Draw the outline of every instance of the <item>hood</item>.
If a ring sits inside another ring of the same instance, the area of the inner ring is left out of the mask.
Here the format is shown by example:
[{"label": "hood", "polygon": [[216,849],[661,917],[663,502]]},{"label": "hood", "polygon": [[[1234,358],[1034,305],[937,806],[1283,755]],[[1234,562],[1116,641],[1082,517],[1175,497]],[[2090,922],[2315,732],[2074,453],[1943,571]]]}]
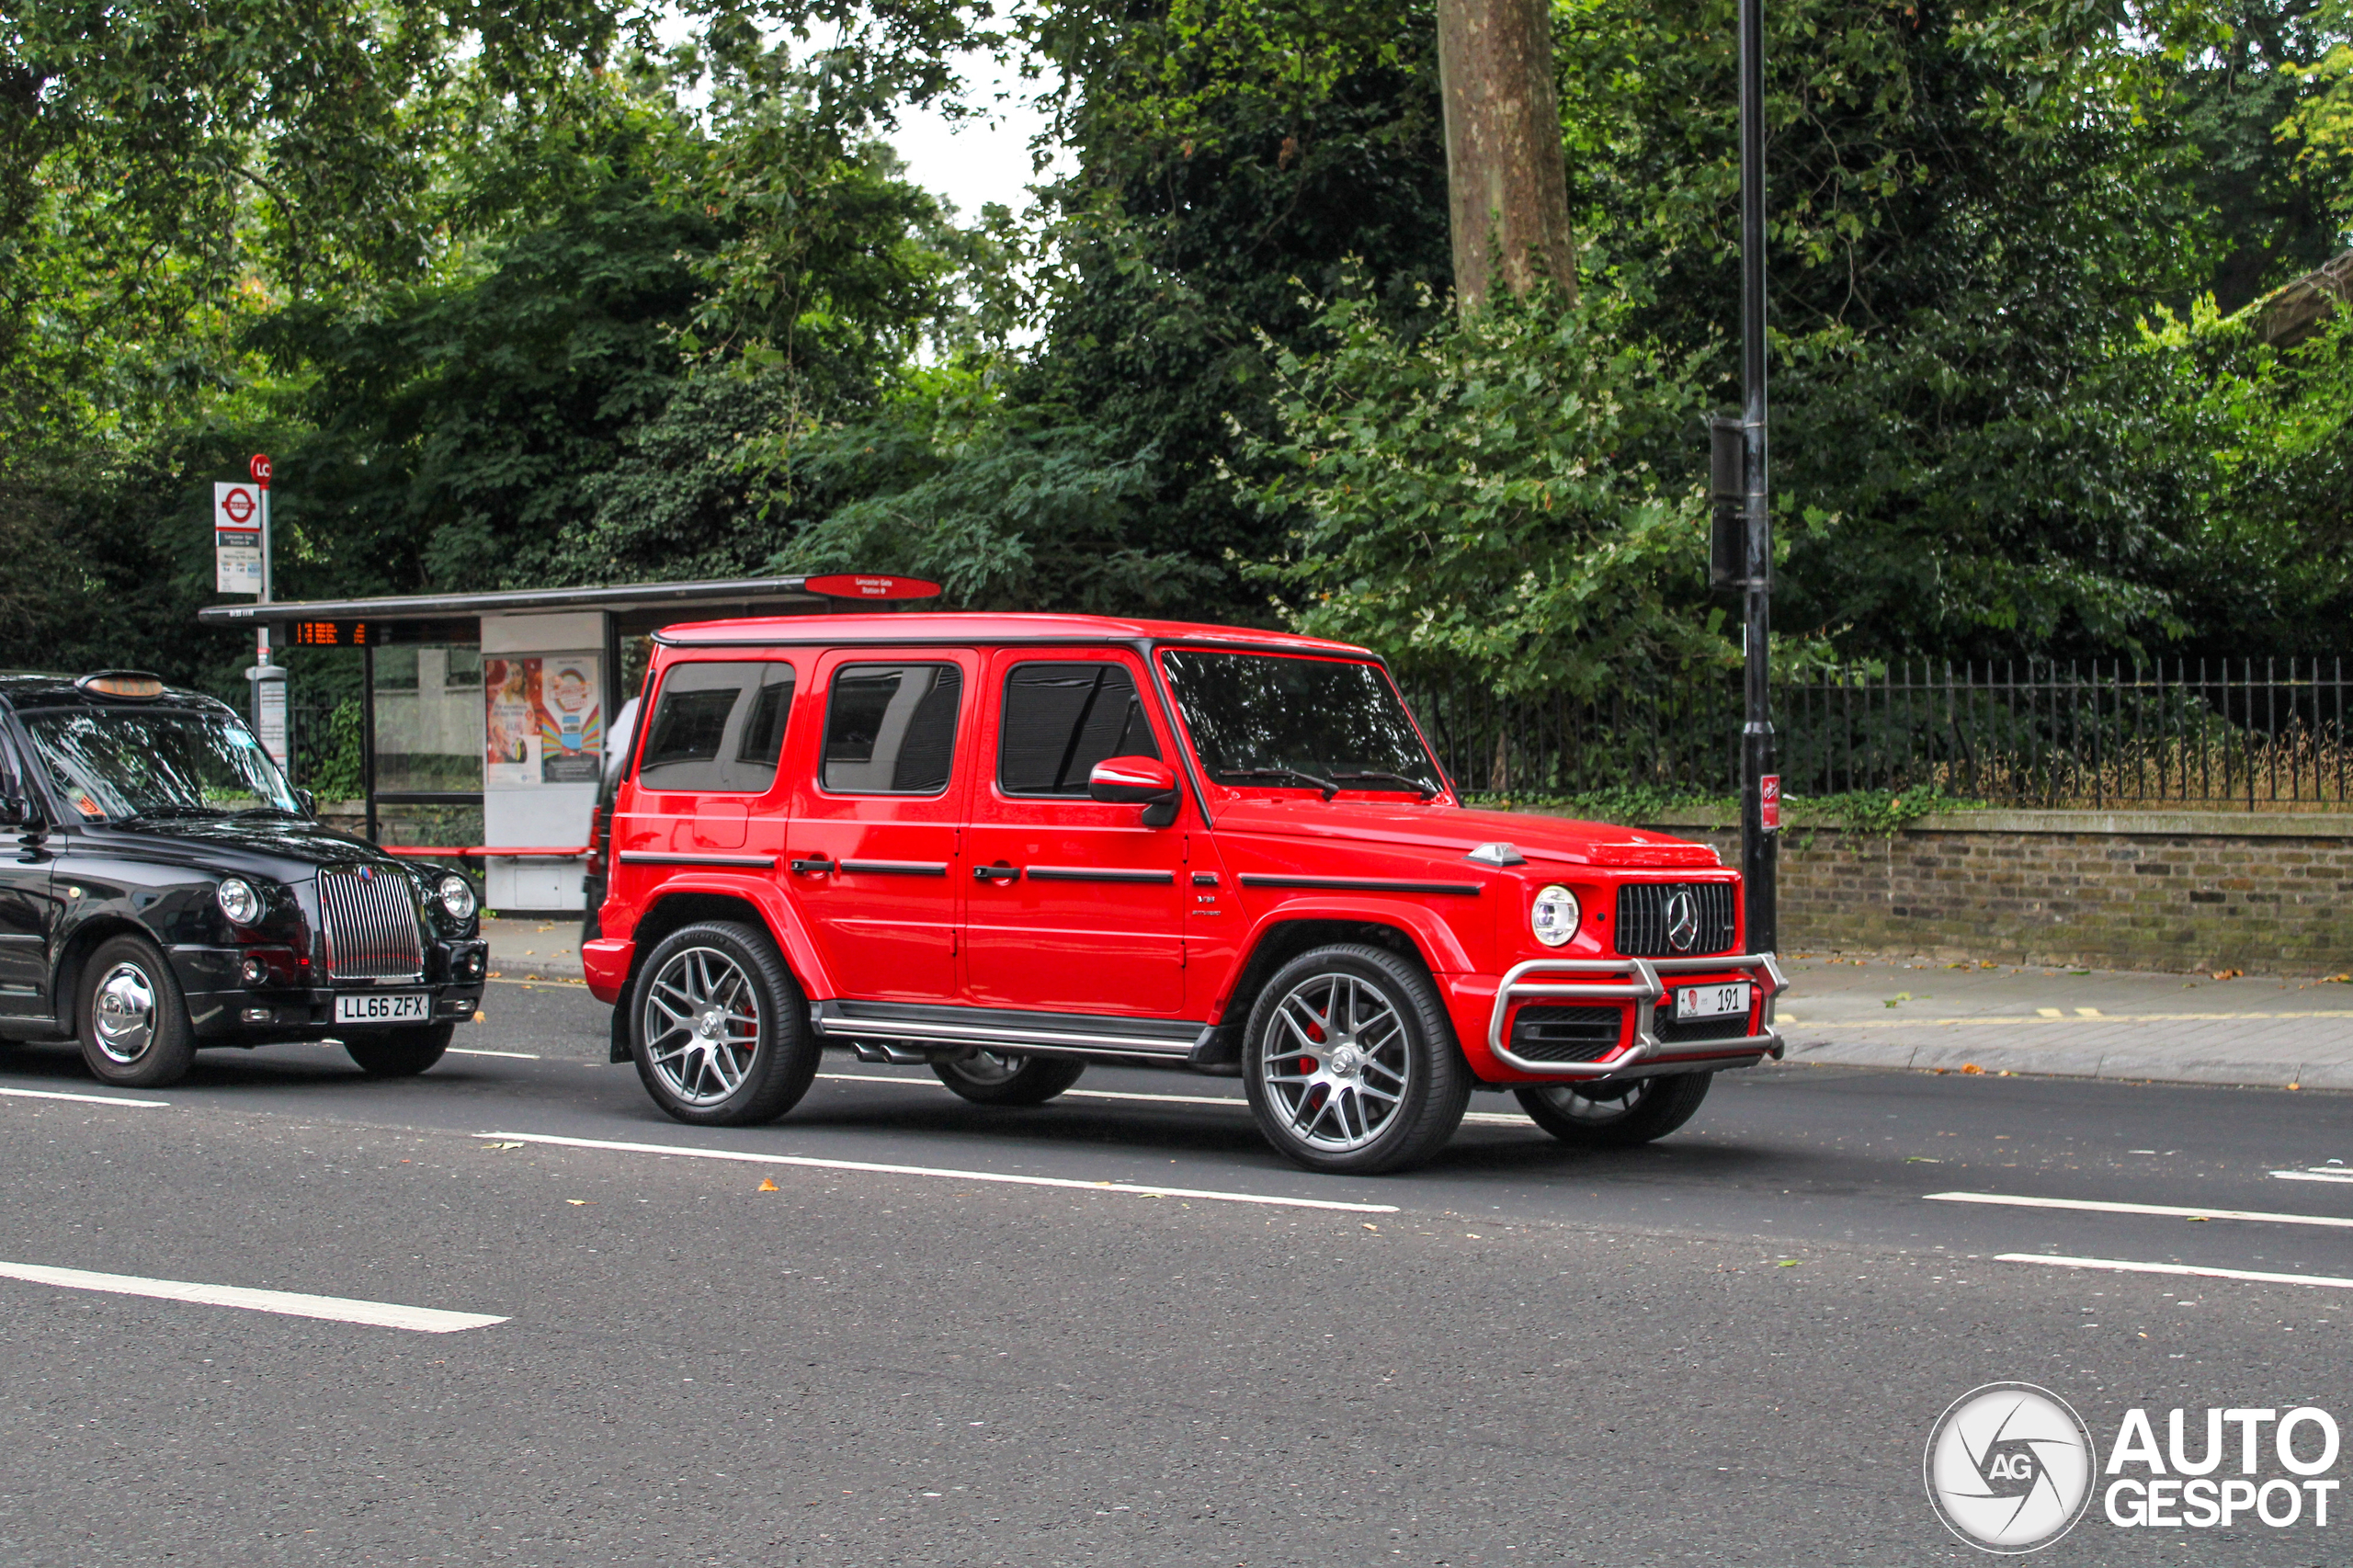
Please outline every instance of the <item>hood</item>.
[{"label": "hood", "polygon": [[1513,845],[1532,867],[1545,864],[1631,869],[1716,869],[1722,864],[1718,853],[1707,846],[1645,830],[1538,814],[1355,800],[1326,802],[1310,797],[1293,797],[1232,800],[1215,812],[1218,833],[1247,833],[1304,840],[1353,842],[1407,849],[1423,849],[1456,859],[1480,845],[1500,841]]},{"label": "hood", "polygon": [[94,826],[84,830],[94,845],[103,843],[109,851],[136,855],[145,852],[174,860],[191,860],[262,872],[280,881],[302,881],[323,866],[364,862],[407,872],[414,868],[367,841],[312,820],[256,817],[237,819],[188,820],[151,825]]}]

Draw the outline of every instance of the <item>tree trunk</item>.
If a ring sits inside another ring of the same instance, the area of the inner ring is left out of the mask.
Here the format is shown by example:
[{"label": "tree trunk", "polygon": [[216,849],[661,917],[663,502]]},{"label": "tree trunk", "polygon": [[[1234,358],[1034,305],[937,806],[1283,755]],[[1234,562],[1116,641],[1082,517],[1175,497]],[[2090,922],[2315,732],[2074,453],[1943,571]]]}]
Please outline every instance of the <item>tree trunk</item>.
[{"label": "tree trunk", "polygon": [[1547,0],[1438,0],[1439,65],[1447,151],[1452,255],[1457,294],[1466,308],[1479,304],[1497,280],[1518,294],[1544,277],[1571,300],[1576,293],[1574,247],[1569,217],[1563,139],[1557,103]]}]

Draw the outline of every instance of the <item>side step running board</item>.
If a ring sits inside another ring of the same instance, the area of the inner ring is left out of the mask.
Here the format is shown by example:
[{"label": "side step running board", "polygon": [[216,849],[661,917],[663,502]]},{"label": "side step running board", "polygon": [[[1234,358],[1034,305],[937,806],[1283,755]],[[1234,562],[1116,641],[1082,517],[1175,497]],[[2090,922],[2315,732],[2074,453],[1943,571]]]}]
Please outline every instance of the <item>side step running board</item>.
[{"label": "side step running board", "polygon": [[946,1053],[973,1048],[1047,1055],[1182,1062],[1191,1055],[1209,1027],[1199,1022],[1076,1015],[1040,1015],[991,1010],[821,1001],[812,1005],[812,1022],[818,1035],[830,1041],[852,1046],[867,1058],[912,1064]]}]

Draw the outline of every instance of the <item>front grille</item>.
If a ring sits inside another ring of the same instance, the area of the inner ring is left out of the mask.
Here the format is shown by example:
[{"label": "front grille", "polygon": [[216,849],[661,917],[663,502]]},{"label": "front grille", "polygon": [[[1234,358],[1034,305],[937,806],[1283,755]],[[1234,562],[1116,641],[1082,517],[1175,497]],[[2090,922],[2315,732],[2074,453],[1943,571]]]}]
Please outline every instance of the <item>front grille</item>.
[{"label": "front grille", "polygon": [[405,878],[394,872],[377,871],[366,876],[347,871],[323,871],[318,880],[329,980],[417,980],[423,971],[423,945],[415,905]]},{"label": "front grille", "polygon": [[1583,1062],[1602,1060],[1618,1046],[1625,1013],[1620,1007],[1600,1006],[1522,1006],[1515,1012],[1509,1043],[1510,1052],[1526,1060],[1549,1062]]},{"label": "front grille", "polygon": [[[1620,954],[1633,957],[1676,957],[1720,953],[1733,949],[1735,930],[1734,882],[1631,883],[1621,885],[1618,895],[1616,949]],[[1688,940],[1681,947],[1675,944],[1675,917],[1685,913],[1679,905],[1679,894],[1690,897]]]},{"label": "front grille", "polygon": [[1664,1044],[1745,1038],[1748,1033],[1748,1020],[1745,1013],[1682,1020],[1674,1019],[1662,1003],[1654,1017],[1654,1036]]}]

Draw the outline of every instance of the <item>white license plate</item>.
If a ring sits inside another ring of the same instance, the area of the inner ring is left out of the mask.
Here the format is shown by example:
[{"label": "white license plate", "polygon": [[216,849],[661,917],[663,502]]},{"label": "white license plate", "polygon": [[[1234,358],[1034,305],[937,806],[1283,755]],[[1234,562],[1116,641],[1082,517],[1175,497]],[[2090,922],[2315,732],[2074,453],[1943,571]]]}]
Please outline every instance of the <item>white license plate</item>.
[{"label": "white license plate", "polygon": [[1752,983],[1744,982],[1687,986],[1677,994],[1675,1017],[1680,1020],[1747,1014],[1750,1006]]},{"label": "white license plate", "polygon": [[430,996],[426,993],[339,994],[335,999],[335,1021],[339,1023],[391,1023],[430,1020]]}]

